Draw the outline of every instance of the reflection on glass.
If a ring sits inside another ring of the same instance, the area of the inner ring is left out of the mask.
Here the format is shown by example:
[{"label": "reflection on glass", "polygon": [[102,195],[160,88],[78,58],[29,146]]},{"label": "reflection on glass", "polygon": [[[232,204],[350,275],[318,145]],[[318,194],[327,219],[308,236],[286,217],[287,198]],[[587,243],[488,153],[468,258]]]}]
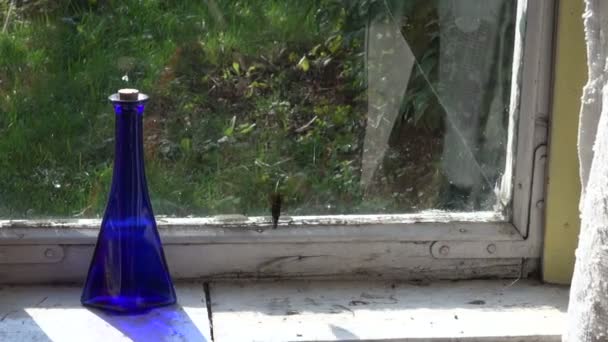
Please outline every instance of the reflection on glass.
[{"label": "reflection on glass", "polygon": [[172,216],[233,214],[270,216],[272,197],[281,194],[281,214],[298,215],[412,213],[432,209],[465,212],[496,209],[495,189],[505,168],[516,2],[507,0],[356,0],[287,1],[283,0],[130,1],[101,1],[17,2],[0,39],[0,217],[96,217],[102,213],[111,179],[113,113],[106,107],[105,95],[119,88],[132,87],[150,93],[152,99],[144,119],[146,165],[155,213]]}]

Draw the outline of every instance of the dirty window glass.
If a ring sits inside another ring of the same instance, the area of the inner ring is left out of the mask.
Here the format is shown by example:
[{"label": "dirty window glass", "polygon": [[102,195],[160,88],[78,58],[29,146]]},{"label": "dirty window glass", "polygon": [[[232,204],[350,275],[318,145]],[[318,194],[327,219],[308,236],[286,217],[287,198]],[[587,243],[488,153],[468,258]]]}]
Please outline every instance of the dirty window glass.
[{"label": "dirty window glass", "polygon": [[231,214],[269,215],[273,197],[281,194],[282,212],[294,215],[414,213],[432,209],[457,212],[497,210],[496,188],[505,169],[516,1],[504,0],[322,0],[300,1],[277,0],[137,1],[62,1],[34,0],[0,2],[0,217],[97,217],[103,213],[113,171],[114,115],[106,96],[123,87],[137,88],[151,96],[144,117],[144,141],[148,183],[155,214],[174,216]]}]

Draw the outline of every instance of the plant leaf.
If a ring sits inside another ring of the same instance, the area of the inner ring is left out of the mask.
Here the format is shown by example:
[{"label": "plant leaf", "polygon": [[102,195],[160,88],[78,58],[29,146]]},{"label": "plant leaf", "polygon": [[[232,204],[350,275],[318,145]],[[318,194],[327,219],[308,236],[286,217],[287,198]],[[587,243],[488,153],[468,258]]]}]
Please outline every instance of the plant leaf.
[{"label": "plant leaf", "polygon": [[252,132],[256,125],[254,122],[253,124],[249,125],[248,126],[244,128],[239,131],[240,134],[246,134]]},{"label": "plant leaf", "polygon": [[180,146],[184,152],[189,152],[191,149],[192,144],[191,139],[187,138],[182,138],[180,142]]},{"label": "plant leaf", "polygon": [[297,65],[297,67],[305,72],[307,72],[310,68],[310,63],[306,56],[303,56],[300,60]]}]

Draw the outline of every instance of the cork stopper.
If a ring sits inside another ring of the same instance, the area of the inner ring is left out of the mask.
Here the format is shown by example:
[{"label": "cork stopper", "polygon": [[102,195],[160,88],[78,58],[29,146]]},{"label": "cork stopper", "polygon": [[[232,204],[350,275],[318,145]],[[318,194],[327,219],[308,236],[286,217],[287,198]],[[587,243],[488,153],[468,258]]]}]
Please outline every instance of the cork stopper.
[{"label": "cork stopper", "polygon": [[125,88],[126,89],[122,89],[118,90],[119,98],[119,100],[126,101],[137,101],[139,97],[139,90],[135,89]]}]

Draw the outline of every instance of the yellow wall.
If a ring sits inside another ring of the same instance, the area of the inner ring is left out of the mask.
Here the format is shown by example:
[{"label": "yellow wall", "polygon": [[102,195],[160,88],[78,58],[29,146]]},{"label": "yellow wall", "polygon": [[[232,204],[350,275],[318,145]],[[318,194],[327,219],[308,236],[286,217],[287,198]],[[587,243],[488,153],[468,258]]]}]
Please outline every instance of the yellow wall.
[{"label": "yellow wall", "polygon": [[579,217],[578,206],[580,187],[577,152],[576,146],[577,140],[578,119],[582,89],[587,79],[586,56],[582,15],[584,7],[583,0],[560,0],[559,4],[557,24],[554,78],[553,110],[551,123],[546,212],[545,239],[543,257],[543,279],[548,282],[563,284],[570,283],[574,266],[574,252],[577,244],[579,229]]}]

